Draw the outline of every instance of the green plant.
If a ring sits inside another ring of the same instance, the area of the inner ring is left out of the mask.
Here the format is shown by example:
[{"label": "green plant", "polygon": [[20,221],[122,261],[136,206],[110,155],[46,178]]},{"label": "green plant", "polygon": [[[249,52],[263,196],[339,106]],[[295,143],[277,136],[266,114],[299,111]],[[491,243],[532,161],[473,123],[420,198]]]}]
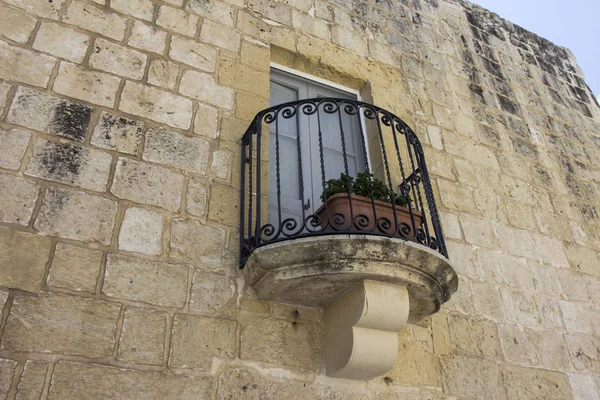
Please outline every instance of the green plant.
[{"label": "green plant", "polygon": [[331,179],[326,182],[326,186],[324,191],[321,195],[321,199],[324,203],[330,196],[340,193],[348,193],[348,187],[350,187],[350,193],[370,198],[372,196],[374,199],[390,203],[392,202],[392,195],[393,195],[395,205],[406,206],[411,202],[409,196],[402,196],[389,190],[389,188],[385,183],[369,174],[365,173],[359,173],[356,178],[342,173],[339,179]]}]

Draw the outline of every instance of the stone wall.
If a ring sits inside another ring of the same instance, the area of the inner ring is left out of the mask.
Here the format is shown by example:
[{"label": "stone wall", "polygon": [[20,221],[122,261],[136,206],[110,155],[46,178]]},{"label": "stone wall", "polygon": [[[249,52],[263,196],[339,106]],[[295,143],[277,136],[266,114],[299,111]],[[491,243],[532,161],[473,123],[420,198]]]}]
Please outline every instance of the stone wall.
[{"label": "stone wall", "polygon": [[[540,399],[598,399],[600,391],[600,110],[570,52],[470,4],[439,0],[284,0],[4,0],[0,2],[0,296],[0,399],[165,398],[272,399]],[[360,90],[364,98],[399,115],[416,130],[425,147],[451,257],[461,277],[459,290],[440,313],[402,331],[398,365],[386,376],[366,383],[325,378],[321,311],[256,301],[238,268],[239,139],[256,112],[268,105],[270,61]]]}]

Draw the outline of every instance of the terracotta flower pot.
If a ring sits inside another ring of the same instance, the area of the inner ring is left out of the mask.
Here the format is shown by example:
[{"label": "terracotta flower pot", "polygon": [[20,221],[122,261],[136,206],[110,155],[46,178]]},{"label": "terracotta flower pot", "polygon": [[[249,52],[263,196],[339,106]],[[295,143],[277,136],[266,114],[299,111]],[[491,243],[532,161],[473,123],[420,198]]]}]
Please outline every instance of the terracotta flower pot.
[{"label": "terracotta flower pot", "polygon": [[[315,213],[321,220],[321,226],[324,230],[333,232],[338,231],[363,231],[389,235],[395,237],[413,239],[415,236],[410,211],[407,207],[395,206],[398,228],[394,229],[395,222],[392,204],[384,201],[376,200],[372,202],[371,198],[350,194],[340,193],[330,196],[327,200]],[[414,227],[418,228],[422,222],[422,213],[413,210]],[[374,217],[373,202],[375,207],[375,213],[377,220],[377,225]],[[350,220],[352,215],[355,221]]]}]

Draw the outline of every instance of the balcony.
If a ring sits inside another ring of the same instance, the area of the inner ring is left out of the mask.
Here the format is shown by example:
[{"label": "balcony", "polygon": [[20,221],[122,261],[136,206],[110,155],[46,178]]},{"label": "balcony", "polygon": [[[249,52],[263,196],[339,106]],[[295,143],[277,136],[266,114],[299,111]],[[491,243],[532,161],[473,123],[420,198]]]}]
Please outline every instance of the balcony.
[{"label": "balcony", "polygon": [[408,322],[415,322],[436,312],[457,288],[457,276],[449,261],[422,146],[413,131],[399,118],[384,109],[355,100],[331,98],[314,98],[274,106],[258,113],[243,137],[241,164],[240,267],[245,268],[249,282],[259,298],[284,303],[323,307],[325,314],[327,375],[355,379],[368,379],[386,372],[395,362],[397,350],[397,332]]}]

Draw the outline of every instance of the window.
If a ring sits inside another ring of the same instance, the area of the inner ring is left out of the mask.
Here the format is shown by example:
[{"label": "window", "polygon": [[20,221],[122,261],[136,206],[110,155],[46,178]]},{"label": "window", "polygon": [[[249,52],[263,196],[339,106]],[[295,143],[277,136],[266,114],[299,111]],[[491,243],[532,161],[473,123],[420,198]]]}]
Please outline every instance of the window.
[{"label": "window", "polygon": [[[336,113],[330,114],[322,112],[314,115],[305,115],[301,113],[296,117],[287,119],[279,117],[276,123],[270,124],[269,153],[269,222],[278,223],[292,217],[299,223],[302,218],[314,213],[322,204],[320,197],[323,191],[323,179],[322,168],[325,172],[325,179],[339,178],[341,173],[345,172],[345,168],[342,146],[346,147],[346,159],[349,175],[355,176],[360,172],[364,172],[366,153],[363,148],[361,134],[361,121],[344,113]],[[357,100],[357,95],[352,93],[285,72],[275,69],[271,69],[270,106],[313,98],[344,98]],[[320,150],[319,139],[322,140],[323,155]],[[277,204],[281,205],[281,217]],[[342,142],[342,131],[345,138]]]}]

